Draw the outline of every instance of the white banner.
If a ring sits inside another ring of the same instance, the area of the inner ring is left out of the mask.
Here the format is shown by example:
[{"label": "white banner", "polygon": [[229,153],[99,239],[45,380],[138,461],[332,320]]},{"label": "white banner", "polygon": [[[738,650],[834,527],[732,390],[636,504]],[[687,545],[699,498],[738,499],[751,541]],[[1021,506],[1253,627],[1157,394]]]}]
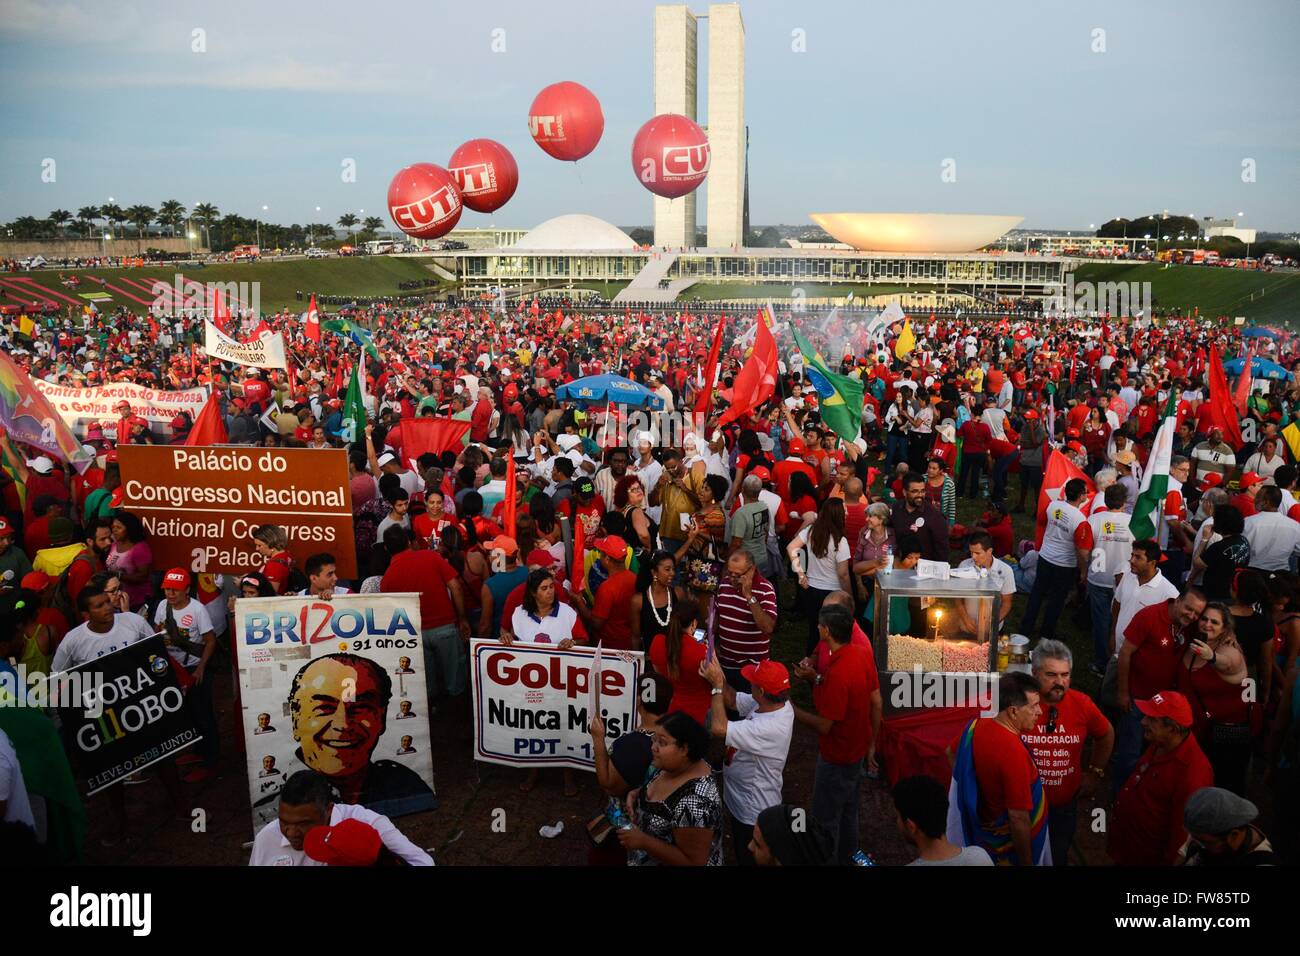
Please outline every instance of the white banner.
[{"label": "white banner", "polygon": [[237,599],[233,619],[249,785],[255,830],[276,817],[279,791],[292,773],[309,767],[330,777],[343,803],[356,803],[391,817],[436,808],[418,593],[398,594],[337,595],[328,601],[307,597]]},{"label": "white banner", "polygon": [[98,388],[77,388],[64,386],[33,378],[34,387],[45,396],[78,438],[84,439],[87,428],[93,423],[100,424],[106,438],[116,440],[116,432],[120,417],[115,407],[124,399],[131,404],[133,414],[148,421],[152,431],[159,435],[167,436],[169,423],[179,412],[188,412],[192,420],[197,417],[207,399],[207,389],[202,387],[176,391],[163,391],[129,383],[112,383]]},{"label": "white banner", "polygon": [[265,334],[251,342],[241,343],[223,333],[210,321],[205,321],[205,348],[208,358],[245,366],[264,368],[286,369],[286,351],[282,333]]},{"label": "white banner", "polygon": [[[562,651],[553,646],[517,642],[507,646],[492,641],[472,641],[470,665],[475,727],[474,759],[509,766],[554,767],[595,770],[589,730],[592,695],[590,680],[595,649],[578,647]],[[609,741],[633,730],[636,718],[635,700],[643,663],[641,652],[604,650],[597,660],[600,708]]]}]

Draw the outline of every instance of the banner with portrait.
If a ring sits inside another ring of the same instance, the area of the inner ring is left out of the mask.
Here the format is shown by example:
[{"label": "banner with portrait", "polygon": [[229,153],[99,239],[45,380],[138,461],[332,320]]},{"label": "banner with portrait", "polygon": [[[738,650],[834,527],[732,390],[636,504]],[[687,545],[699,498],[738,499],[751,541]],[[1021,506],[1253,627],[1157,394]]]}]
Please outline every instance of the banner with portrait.
[{"label": "banner with portrait", "polygon": [[305,596],[237,599],[233,622],[254,830],[276,818],[280,788],[294,772],[314,768],[332,779],[340,803],[361,804],[389,818],[436,808],[418,593],[338,595],[329,600]]},{"label": "banner with portrait", "polygon": [[492,641],[472,641],[470,666],[474,717],[474,759],[508,766],[553,767],[595,770],[589,729],[591,712],[600,710],[609,743],[636,727],[636,693],[644,662],[641,652],[603,650],[579,646],[562,651],[553,645],[516,642],[508,646]]}]

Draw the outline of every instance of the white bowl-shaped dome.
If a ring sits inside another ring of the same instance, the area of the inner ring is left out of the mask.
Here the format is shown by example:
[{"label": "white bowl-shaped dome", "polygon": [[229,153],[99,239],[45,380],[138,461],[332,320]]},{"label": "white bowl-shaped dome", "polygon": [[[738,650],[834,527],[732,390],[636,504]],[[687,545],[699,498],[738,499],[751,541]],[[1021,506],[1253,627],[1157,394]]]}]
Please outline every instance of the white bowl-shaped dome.
[{"label": "white bowl-shaped dome", "polygon": [[992,243],[1023,221],[1023,217],[989,215],[886,213],[814,213],[809,217],[836,239],[864,251],[944,253],[972,252]]},{"label": "white bowl-shaped dome", "polygon": [[540,224],[526,234],[513,245],[513,249],[560,250],[634,249],[636,245],[633,239],[617,227],[599,218],[582,214],[569,214],[553,218]]}]

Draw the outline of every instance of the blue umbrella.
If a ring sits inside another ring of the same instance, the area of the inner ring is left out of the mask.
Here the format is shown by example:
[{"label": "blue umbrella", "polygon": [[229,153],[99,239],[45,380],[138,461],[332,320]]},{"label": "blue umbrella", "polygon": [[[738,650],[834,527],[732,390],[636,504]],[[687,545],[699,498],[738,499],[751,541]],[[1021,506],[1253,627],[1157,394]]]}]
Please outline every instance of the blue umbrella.
[{"label": "blue umbrella", "polygon": [[661,397],[645,387],[627,378],[610,374],[582,378],[560,386],[556,391],[557,398],[589,405],[608,403],[628,405],[658,410],[663,408],[664,402]]},{"label": "blue umbrella", "polygon": [[[1252,378],[1274,379],[1290,381],[1294,380],[1294,375],[1278,364],[1266,359],[1257,357],[1252,359],[1251,372]],[[1224,363],[1224,369],[1227,374],[1240,375],[1244,367],[1244,359],[1238,358]]]},{"label": "blue umbrella", "polygon": [[1242,330],[1241,335],[1244,338],[1279,337],[1280,333],[1278,330],[1267,327],[1251,327]]}]

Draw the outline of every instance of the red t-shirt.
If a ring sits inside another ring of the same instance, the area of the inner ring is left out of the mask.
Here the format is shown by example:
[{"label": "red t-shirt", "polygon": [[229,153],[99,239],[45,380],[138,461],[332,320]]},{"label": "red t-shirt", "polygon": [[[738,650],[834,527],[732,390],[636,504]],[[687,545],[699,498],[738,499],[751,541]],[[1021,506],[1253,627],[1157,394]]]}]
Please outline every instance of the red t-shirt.
[{"label": "red t-shirt", "polygon": [[711,685],[699,676],[698,669],[707,652],[706,646],[689,635],[683,635],[678,664],[678,676],[675,680],[669,675],[667,661],[666,635],[661,634],[654,637],[650,645],[648,656],[655,670],[669,679],[674,690],[668,712],[684,711],[703,725],[711,704]]},{"label": "red t-shirt", "polygon": [[863,649],[850,643],[831,655],[821,683],[813,691],[814,704],[819,715],[833,722],[830,732],[819,736],[819,749],[822,757],[827,763],[850,764],[862,759],[866,754],[872,742],[870,718],[871,702],[870,680],[875,674],[874,663]]},{"label": "red t-shirt", "polygon": [[294,565],[293,557],[287,550],[277,553],[267,560],[262,569],[262,573],[272,585],[277,594],[282,594],[284,586]]},{"label": "red t-shirt", "polygon": [[987,454],[992,438],[991,430],[987,424],[977,419],[972,419],[964,423],[958,431],[963,441],[963,455]]},{"label": "red t-shirt", "polygon": [[[1071,688],[1059,704],[1053,705],[1043,702],[1040,716],[1033,732],[1021,737],[1031,749],[1043,783],[1044,791],[1049,806],[1053,808],[1069,805],[1082,783],[1082,757],[1084,744],[1089,737],[1102,738],[1110,729],[1110,724],[1088,696]],[[1046,729],[1049,723],[1054,723],[1054,732],[1049,734]]]},{"label": "red t-shirt", "polygon": [[772,470],[773,481],[778,495],[784,500],[789,500],[790,481],[793,474],[799,472],[807,475],[814,488],[818,485],[819,477],[815,470],[800,458],[787,458],[776,463]]},{"label": "red t-shirt", "polygon": [[1115,864],[1133,866],[1172,866],[1187,836],[1184,824],[1184,809],[1188,797],[1197,790],[1215,785],[1213,770],[1193,734],[1189,734],[1182,744],[1169,754],[1156,755],[1154,747],[1148,747],[1117,797],[1110,818],[1108,851]]},{"label": "red t-shirt", "polygon": [[456,623],[456,614],[448,588],[457,575],[455,569],[437,552],[429,550],[406,550],[393,557],[388,569],[381,579],[381,592],[388,593],[419,592],[420,599],[421,629],[428,630]]},{"label": "red t-shirt", "polygon": [[[1032,786],[1039,774],[1028,749],[1019,737],[992,719],[978,719],[975,726],[973,740],[973,757],[979,794],[977,808],[980,821],[985,824],[993,823],[1010,810],[1033,811]],[[964,730],[952,741],[951,748],[955,754],[964,734]]]},{"label": "red t-shirt", "polygon": [[1229,503],[1240,511],[1243,517],[1248,517],[1258,513],[1254,501],[1249,495],[1239,493],[1231,498]]},{"label": "red t-shirt", "polygon": [[599,632],[599,639],[607,649],[632,649],[632,633],[628,610],[630,601],[636,590],[636,575],[626,569],[618,570],[598,588],[592,612],[593,617],[604,619],[604,623]]},{"label": "red t-shirt", "polygon": [[1177,685],[1178,672],[1185,647],[1179,636],[1172,632],[1169,601],[1141,609],[1132,619],[1124,632],[1125,641],[1135,649],[1129,663],[1128,689],[1131,700],[1147,700],[1159,692],[1173,690]]},{"label": "red t-shirt", "polygon": [[1081,430],[1090,413],[1090,406],[1081,403],[1070,409],[1068,413],[1068,427]]}]

